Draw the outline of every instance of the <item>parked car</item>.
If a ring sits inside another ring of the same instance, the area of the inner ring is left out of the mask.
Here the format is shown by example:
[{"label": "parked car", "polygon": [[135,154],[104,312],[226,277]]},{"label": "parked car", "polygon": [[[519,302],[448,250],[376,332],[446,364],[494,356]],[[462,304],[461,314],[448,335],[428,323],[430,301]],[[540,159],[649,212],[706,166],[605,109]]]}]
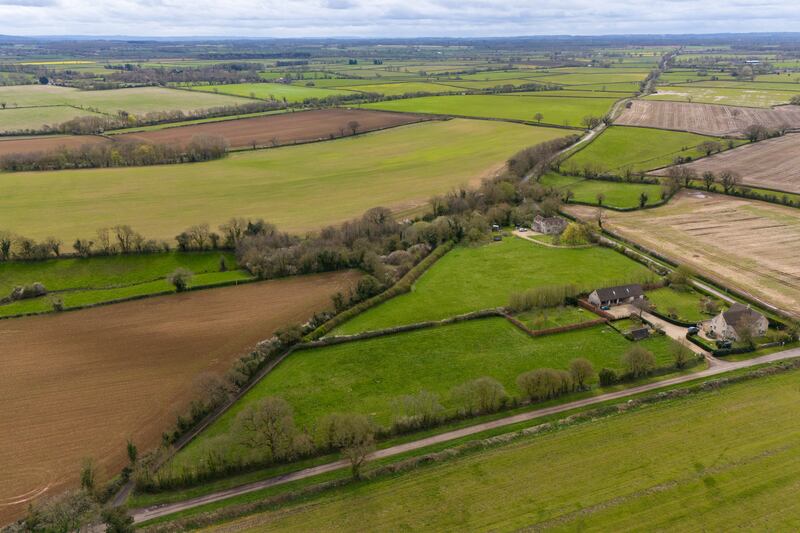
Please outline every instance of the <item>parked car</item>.
[{"label": "parked car", "polygon": [[494,241],[502,241],[502,236],[500,235],[495,235],[493,238]]},{"label": "parked car", "polygon": [[688,328],[687,333],[691,335],[694,335],[699,333],[699,328],[694,326]]},{"label": "parked car", "polygon": [[600,309],[604,311],[608,311],[610,310],[610,306],[606,305],[603,306],[602,305]]},{"label": "parked car", "polygon": [[527,228],[523,227],[520,227],[519,230],[521,232],[526,232],[528,231]]}]

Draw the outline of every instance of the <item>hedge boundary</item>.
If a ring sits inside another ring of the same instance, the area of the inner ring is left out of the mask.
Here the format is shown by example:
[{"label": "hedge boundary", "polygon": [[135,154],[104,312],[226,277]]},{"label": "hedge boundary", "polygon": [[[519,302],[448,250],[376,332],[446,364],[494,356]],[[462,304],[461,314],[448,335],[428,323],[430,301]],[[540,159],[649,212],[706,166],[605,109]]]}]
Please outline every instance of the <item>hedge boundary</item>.
[{"label": "hedge boundary", "polygon": [[455,241],[449,241],[441,244],[410,270],[396,283],[391,287],[383,292],[351,307],[328,320],[306,336],[304,340],[309,341],[318,340],[340,325],[368,309],[386,301],[394,297],[411,291],[413,284],[438,260],[455,247]]}]

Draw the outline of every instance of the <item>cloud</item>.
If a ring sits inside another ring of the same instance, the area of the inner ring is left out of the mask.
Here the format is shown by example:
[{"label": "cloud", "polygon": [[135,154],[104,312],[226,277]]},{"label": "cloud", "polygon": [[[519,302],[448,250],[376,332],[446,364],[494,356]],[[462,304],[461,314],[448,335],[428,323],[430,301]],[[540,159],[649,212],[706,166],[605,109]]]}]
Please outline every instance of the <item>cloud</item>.
[{"label": "cloud", "polygon": [[796,31],[800,20],[800,3],[783,0],[661,0],[654,9],[653,3],[636,0],[506,0],[501,4],[487,0],[225,0],[66,0],[0,0],[0,34],[25,35],[62,35],[66,34],[109,35],[270,37],[312,37],[351,36],[374,37],[551,35],[556,34],[700,33],[725,32]]}]

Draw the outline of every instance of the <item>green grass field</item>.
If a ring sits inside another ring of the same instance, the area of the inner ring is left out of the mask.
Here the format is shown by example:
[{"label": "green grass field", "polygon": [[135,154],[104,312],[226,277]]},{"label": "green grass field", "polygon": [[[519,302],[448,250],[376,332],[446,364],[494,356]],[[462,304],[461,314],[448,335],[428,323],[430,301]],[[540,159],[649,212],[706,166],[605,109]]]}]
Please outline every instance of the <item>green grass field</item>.
[{"label": "green grass field", "polygon": [[6,174],[0,184],[0,228],[39,239],[53,234],[67,242],[94,235],[97,228],[127,223],[148,238],[171,239],[189,225],[207,222],[213,228],[235,216],[266,219],[286,231],[306,231],[361,215],[367,209],[382,205],[407,213],[425,204],[430,197],[462,184],[472,184],[496,171],[516,150],[565,135],[563,130],[487,121],[456,120],[430,122],[320,143],[238,153],[214,162],[179,165]]},{"label": "green grass field", "polygon": [[559,327],[586,322],[598,319],[598,316],[580,307],[574,306],[563,306],[559,307],[523,312],[515,317],[532,330],[541,330]]},{"label": "green grass field", "polygon": [[360,106],[366,108],[395,111],[491,118],[532,121],[537,113],[541,113],[543,117],[542,123],[563,126],[580,127],[582,118],[589,115],[602,116],[609,111],[616,99],[588,98],[575,97],[571,98],[522,95],[463,95],[426,97],[379,102]]},{"label": "green grass field", "polygon": [[409,93],[423,92],[432,93],[459,92],[461,88],[441,84],[420,82],[408,82],[404,83],[392,83],[345,86],[341,88],[353,91],[378,93],[391,96]]},{"label": "green grass field", "polygon": [[800,507],[795,496],[800,475],[800,419],[796,415],[798,373],[793,372],[729,386],[717,392],[701,393],[533,437],[396,476],[351,485],[234,522],[237,531],[315,531],[424,529],[429,530],[507,531],[525,529],[567,531],[670,531],[793,530],[800,519]]},{"label": "green grass field", "polygon": [[[704,295],[692,290],[677,290],[667,287],[647,292],[647,297],[659,312],[663,314],[669,315],[671,310],[676,311],[678,319],[688,322],[697,322],[712,318],[712,316],[701,312],[700,306],[700,302]],[[726,308],[723,305],[721,309]]]},{"label": "green grass field", "polygon": [[[294,353],[176,456],[176,465],[189,465],[201,458],[212,448],[227,449],[229,453],[247,453],[244,449],[228,438],[236,416],[246,405],[268,396],[280,396],[292,405],[298,425],[311,425],[327,413],[344,411],[369,414],[381,425],[390,425],[394,399],[423,390],[438,394],[445,409],[454,407],[448,393],[453,387],[482,376],[490,376],[501,382],[510,394],[519,395],[515,381],[520,373],[536,368],[546,367],[567,369],[570,359],[581,357],[589,358],[598,370],[602,367],[620,368],[620,358],[633,344],[608,326],[532,338],[501,318],[491,318],[298,352]],[[654,353],[660,366],[670,366],[672,340],[659,335],[640,343]]]},{"label": "green grass field", "polygon": [[[178,268],[188,269],[195,274],[189,284],[193,287],[213,286],[222,283],[247,280],[252,277],[246,272],[238,269],[234,255],[228,252],[209,252],[185,253],[176,252],[161,254],[113,256],[104,256],[82,259],[76,258],[56,259],[38,262],[14,262],[0,263],[0,296],[6,296],[14,287],[38,282],[43,284],[51,294],[45,297],[14,302],[0,306],[0,316],[11,316],[19,314],[51,311],[53,298],[61,299],[66,309],[132,297],[173,291],[174,287],[166,281],[166,276]],[[221,256],[225,258],[227,272],[219,272]]]},{"label": "green grass field", "polygon": [[477,310],[508,305],[511,294],[537,286],[574,284],[589,289],[598,286],[621,283],[649,273],[645,267],[609,249],[598,247],[579,249],[554,249],[535,244],[519,238],[507,238],[502,241],[477,247],[459,247],[448,253],[428,270],[416,283],[410,293],[403,294],[364,312],[335,330],[333,334],[348,334],[400,325],[441,319]]},{"label": "green grass field", "polygon": [[336,90],[306,86],[302,84],[257,83],[246,83],[242,84],[206,85],[189,87],[194,91],[215,93],[235,96],[265,99],[285,100],[291,103],[301,102],[311,98],[323,98],[329,96],[345,94],[354,94],[350,91]]},{"label": "green grass field", "polygon": [[614,126],[608,128],[599,136],[564,162],[562,168],[574,167],[581,169],[588,165],[607,171],[618,173],[626,169],[637,171],[649,170],[669,165],[677,157],[691,157],[695,159],[704,155],[696,146],[707,140],[714,141],[720,139],[689,133],[634,127]]},{"label": "green grass field", "polygon": [[54,126],[77,117],[86,116],[101,116],[95,113],[86,111],[72,107],[59,105],[60,106],[11,108],[0,110],[0,133],[7,132],[14,132],[24,130],[40,130],[44,125]]},{"label": "green grass field", "polygon": [[[145,87],[92,91],[82,91],[73,88],[45,85],[26,85],[20,86],[0,87],[0,102],[15,103],[20,106],[65,105],[87,108],[95,108],[105,113],[114,114],[119,110],[124,110],[135,115],[155,111],[181,110],[188,111],[226,105],[246,103],[248,101],[236,97],[198,92],[194,93],[180,90],[158,87]],[[83,115],[91,113],[80,111]]]},{"label": "green grass field", "polygon": [[621,208],[632,208],[639,207],[641,193],[645,193],[647,197],[647,205],[652,205],[661,201],[661,185],[642,183],[627,183],[588,179],[571,176],[566,176],[551,172],[540,178],[539,182],[543,185],[563,190],[568,189],[574,193],[574,201],[596,204],[598,200],[598,194],[604,194],[603,205]]}]

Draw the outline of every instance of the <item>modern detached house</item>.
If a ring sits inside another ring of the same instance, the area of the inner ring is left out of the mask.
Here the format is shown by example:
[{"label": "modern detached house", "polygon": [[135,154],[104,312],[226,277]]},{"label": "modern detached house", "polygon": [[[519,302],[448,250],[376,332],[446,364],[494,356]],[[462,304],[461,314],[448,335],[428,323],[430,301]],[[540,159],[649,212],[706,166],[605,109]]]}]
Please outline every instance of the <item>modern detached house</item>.
[{"label": "modern detached house", "polygon": [[612,306],[633,303],[634,301],[644,299],[645,295],[642,286],[638,284],[629,284],[620,286],[596,289],[589,295],[588,300],[590,303],[598,307]]},{"label": "modern detached house", "polygon": [[743,328],[750,328],[752,336],[761,336],[765,334],[769,326],[767,318],[762,314],[756,311],[749,306],[736,302],[727,310],[722,312],[709,321],[705,325],[705,330],[708,335],[718,339],[735,341],[739,340],[739,334]]}]

